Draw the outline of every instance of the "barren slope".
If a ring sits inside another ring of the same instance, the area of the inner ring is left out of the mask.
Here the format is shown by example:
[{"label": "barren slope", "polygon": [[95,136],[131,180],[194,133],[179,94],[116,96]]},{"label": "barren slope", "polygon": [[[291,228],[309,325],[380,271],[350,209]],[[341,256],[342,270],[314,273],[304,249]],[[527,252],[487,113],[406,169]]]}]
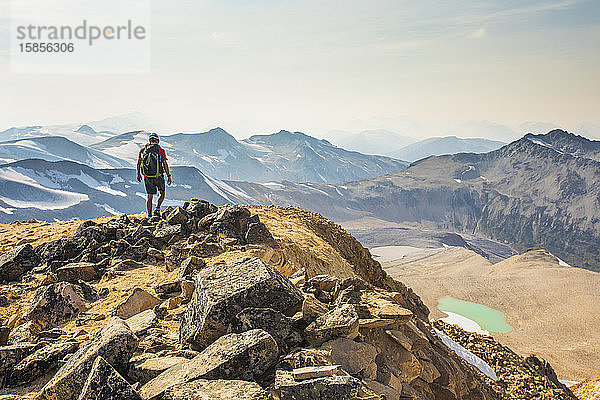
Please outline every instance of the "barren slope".
[{"label": "barren slope", "polygon": [[579,380],[598,374],[600,370],[600,361],[598,350],[600,346],[600,273],[560,265],[554,256],[542,250],[536,250],[512,257],[495,265],[471,251],[462,248],[430,249],[409,255],[401,260],[381,262],[391,276],[403,282],[419,294],[432,313],[431,318],[444,317],[443,313],[437,309],[438,299],[447,295],[463,300],[479,303],[504,312],[514,331],[509,333],[493,333],[494,337],[514,350],[523,354],[533,353],[541,356],[550,362],[561,379]]}]

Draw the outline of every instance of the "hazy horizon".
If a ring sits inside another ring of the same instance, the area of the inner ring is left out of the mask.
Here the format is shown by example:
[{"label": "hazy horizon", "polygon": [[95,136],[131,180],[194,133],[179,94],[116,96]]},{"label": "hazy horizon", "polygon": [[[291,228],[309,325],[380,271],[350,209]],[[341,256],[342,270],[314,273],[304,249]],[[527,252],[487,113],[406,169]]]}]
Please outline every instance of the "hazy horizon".
[{"label": "hazy horizon", "polygon": [[238,123],[203,123],[196,127],[177,129],[172,128],[170,124],[157,116],[134,111],[130,113],[112,116],[106,118],[84,121],[72,121],[52,124],[38,123],[30,123],[22,125],[0,126],[0,131],[14,127],[37,126],[58,128],[57,135],[65,127],[78,128],[82,125],[87,124],[97,131],[107,130],[117,134],[138,130],[153,131],[166,136],[179,133],[201,133],[216,128],[222,128],[238,140],[247,138],[253,135],[272,134],[281,131],[301,132],[311,136],[330,140],[335,144],[340,140],[362,133],[383,131],[418,141],[431,138],[454,136],[461,138],[483,138],[491,140],[507,142],[518,139],[528,133],[544,134],[554,129],[560,129],[595,140],[600,140],[600,125],[584,122],[572,128],[549,122],[535,121],[527,121],[515,126],[511,126],[489,121],[462,121],[427,122],[417,121],[405,116],[397,118],[371,118],[367,120],[361,120],[349,121],[346,125],[346,129],[335,129],[327,131],[304,131],[290,128],[285,126],[273,129],[254,129],[242,126]]}]

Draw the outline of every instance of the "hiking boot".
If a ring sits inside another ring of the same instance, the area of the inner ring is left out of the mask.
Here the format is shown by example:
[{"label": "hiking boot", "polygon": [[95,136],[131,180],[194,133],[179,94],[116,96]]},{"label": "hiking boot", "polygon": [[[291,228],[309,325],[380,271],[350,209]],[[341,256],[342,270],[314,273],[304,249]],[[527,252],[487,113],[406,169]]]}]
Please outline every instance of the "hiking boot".
[{"label": "hiking boot", "polygon": [[159,217],[159,218],[161,217],[161,213],[159,208],[156,208],[154,211],[153,215]]}]

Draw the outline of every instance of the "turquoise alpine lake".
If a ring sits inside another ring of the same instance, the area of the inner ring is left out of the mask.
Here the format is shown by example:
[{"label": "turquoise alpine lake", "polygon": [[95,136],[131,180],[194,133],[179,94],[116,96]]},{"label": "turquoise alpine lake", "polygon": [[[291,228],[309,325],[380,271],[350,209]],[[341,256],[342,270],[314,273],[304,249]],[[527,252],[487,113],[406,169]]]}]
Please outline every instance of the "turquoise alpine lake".
[{"label": "turquoise alpine lake", "polygon": [[501,332],[505,333],[514,330],[506,321],[506,318],[504,313],[481,304],[457,299],[450,296],[446,296],[438,300],[438,310],[455,313],[476,322],[481,328],[488,331]]}]

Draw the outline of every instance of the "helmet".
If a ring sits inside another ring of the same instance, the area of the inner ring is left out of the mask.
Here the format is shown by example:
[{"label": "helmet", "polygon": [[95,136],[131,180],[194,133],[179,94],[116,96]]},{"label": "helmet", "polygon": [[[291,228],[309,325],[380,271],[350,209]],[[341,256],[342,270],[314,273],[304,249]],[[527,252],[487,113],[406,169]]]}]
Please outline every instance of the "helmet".
[{"label": "helmet", "polygon": [[159,136],[155,133],[150,133],[148,138],[149,142],[154,141],[152,140],[160,141]]}]

